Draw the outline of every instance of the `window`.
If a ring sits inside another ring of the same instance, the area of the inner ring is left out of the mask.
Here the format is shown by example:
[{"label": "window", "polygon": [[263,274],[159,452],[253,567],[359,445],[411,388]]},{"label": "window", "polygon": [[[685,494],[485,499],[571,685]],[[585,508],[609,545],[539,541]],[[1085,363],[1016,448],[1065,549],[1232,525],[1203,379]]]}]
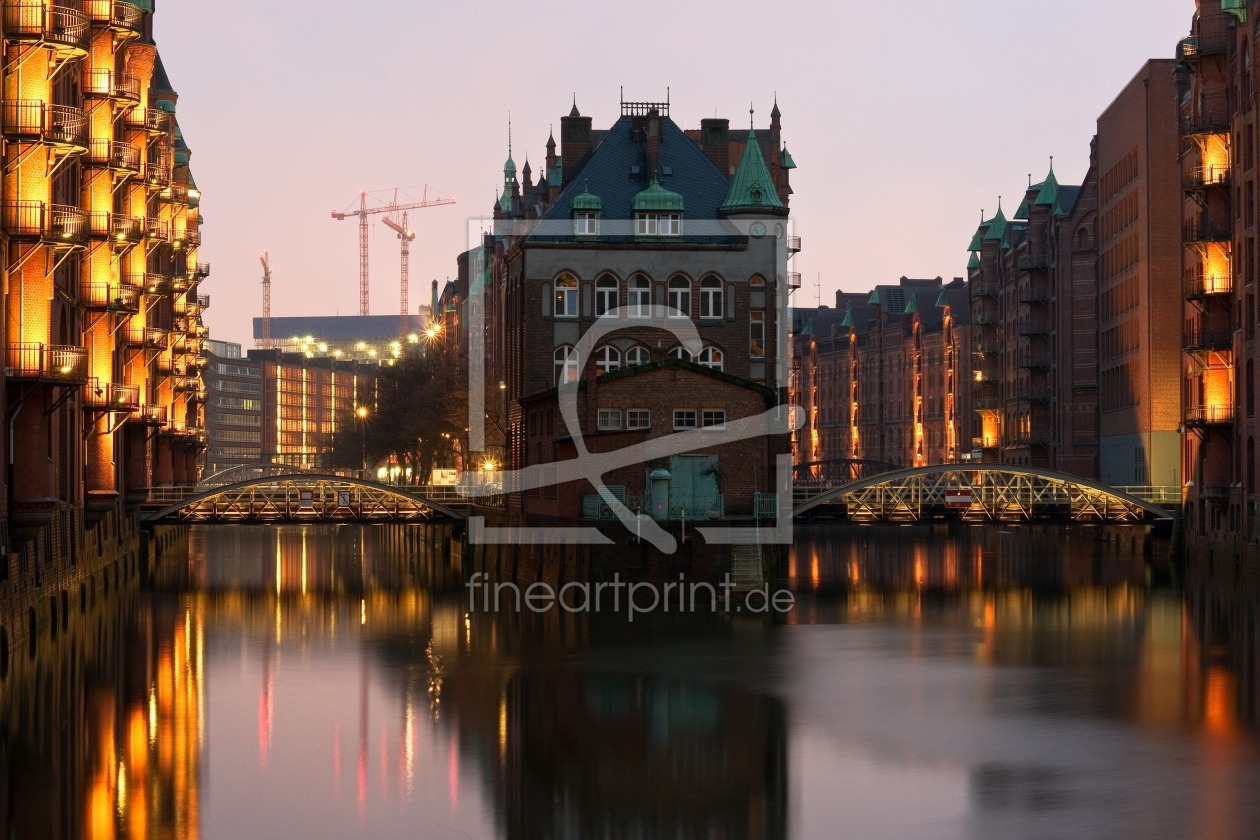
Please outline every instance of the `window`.
[{"label": "window", "polygon": [[580,236],[594,236],[598,234],[598,213],[593,211],[577,211],[574,215],[574,234]]},{"label": "window", "polygon": [[556,349],[554,356],[555,381],[557,385],[574,382],[578,380],[578,358],[576,350],[572,347],[566,345]]},{"label": "window", "polygon": [[704,428],[717,429],[724,429],[726,424],[726,411],[721,409],[704,409],[701,414],[701,425]]},{"label": "window", "polygon": [[673,426],[675,430],[688,429],[692,429],[697,427],[697,412],[693,409],[674,409]]},{"label": "window", "polygon": [[635,275],[630,281],[628,293],[628,305],[630,318],[645,318],[650,316],[650,281],[642,275]]},{"label": "window", "polygon": [[650,410],[646,409],[628,409],[626,413],[626,429],[646,429],[650,428]]},{"label": "window", "polygon": [[700,318],[719,319],[723,317],[723,293],[721,281],[715,277],[706,277],[700,282]]},{"label": "window", "polygon": [[669,281],[667,302],[669,307],[677,311],[671,311],[668,317],[677,318],[691,318],[691,283],[686,277],[674,277]]},{"label": "window", "polygon": [[681,236],[681,213],[660,213],[650,212],[648,213],[640,213],[636,218],[636,234],[642,236]]},{"label": "window", "polygon": [[607,431],[618,430],[622,429],[622,415],[620,409],[599,409],[597,415],[597,425],[598,429]]},{"label": "window", "polygon": [[602,316],[618,307],[618,282],[613,276],[603,275],[596,280],[595,297],[595,316]]},{"label": "window", "polygon": [[760,310],[754,310],[750,312],[749,333],[749,354],[751,358],[757,359],[764,358],[765,354],[765,312]]},{"label": "window", "polygon": [[712,369],[719,370],[724,370],[724,355],[722,351],[715,347],[710,346],[703,348],[697,360],[699,364],[703,365]]},{"label": "window", "polygon": [[625,362],[626,366],[633,366],[647,364],[649,360],[649,354],[646,348],[642,346],[635,346],[628,349],[625,354]]},{"label": "window", "polygon": [[675,347],[669,351],[669,355],[679,359],[694,362],[696,361],[696,357],[680,345]]},{"label": "window", "polygon": [[555,284],[554,313],[555,317],[576,317],[578,313],[578,284],[576,278],[569,275],[563,275],[556,280]]},{"label": "window", "polygon": [[621,364],[621,355],[618,349],[610,345],[604,345],[597,349],[595,353],[595,363],[600,375],[616,370],[620,368]]}]

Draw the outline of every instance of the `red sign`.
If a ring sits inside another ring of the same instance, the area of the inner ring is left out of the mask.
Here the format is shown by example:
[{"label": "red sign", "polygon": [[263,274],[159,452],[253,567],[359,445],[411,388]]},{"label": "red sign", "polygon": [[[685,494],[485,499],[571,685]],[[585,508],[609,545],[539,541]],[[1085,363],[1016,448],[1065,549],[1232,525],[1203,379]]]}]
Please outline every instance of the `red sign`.
[{"label": "red sign", "polygon": [[947,488],[945,492],[945,504],[947,508],[954,508],[965,509],[970,507],[973,501],[972,490],[968,487],[960,488]]}]

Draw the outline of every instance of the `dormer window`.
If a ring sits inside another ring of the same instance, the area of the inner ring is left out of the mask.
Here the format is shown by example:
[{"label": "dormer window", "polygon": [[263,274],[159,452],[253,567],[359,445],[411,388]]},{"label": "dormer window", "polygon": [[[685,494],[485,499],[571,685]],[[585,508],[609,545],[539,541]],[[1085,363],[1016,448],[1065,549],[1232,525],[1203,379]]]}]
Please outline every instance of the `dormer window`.
[{"label": "dormer window", "polygon": [[681,237],[681,226],[684,203],[682,195],[665,188],[654,178],[648,188],[635,195],[633,203],[636,235],[642,237]]},{"label": "dormer window", "polygon": [[636,218],[637,224],[636,231],[638,236],[681,236],[681,213],[671,213],[645,212],[637,214]]},{"label": "dormer window", "polygon": [[594,211],[576,211],[574,214],[574,234],[577,236],[598,236],[598,212]]}]

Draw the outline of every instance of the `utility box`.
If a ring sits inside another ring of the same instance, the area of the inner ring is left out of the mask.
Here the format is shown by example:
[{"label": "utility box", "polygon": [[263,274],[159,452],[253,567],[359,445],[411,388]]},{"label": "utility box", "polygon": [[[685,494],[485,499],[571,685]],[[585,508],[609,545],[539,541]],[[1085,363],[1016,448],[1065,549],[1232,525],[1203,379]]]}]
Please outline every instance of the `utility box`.
[{"label": "utility box", "polygon": [[648,476],[648,497],[651,517],[656,521],[667,521],[669,514],[669,502],[671,475],[668,470],[658,468],[650,472]]}]

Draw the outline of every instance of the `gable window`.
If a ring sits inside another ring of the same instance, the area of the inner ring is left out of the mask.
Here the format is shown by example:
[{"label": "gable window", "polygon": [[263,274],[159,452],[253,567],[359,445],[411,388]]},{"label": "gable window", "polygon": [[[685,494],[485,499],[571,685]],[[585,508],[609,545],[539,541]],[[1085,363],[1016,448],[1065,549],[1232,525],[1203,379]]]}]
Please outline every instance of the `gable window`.
[{"label": "gable window", "polygon": [[680,345],[671,349],[669,353],[672,357],[687,361],[696,362],[696,357]]},{"label": "gable window", "polygon": [[651,424],[649,409],[628,409],[626,413],[626,429],[649,429]]},{"label": "gable window", "polygon": [[675,409],[673,413],[673,428],[676,430],[689,429],[693,429],[697,427],[697,412],[693,409]]},{"label": "gable window", "polygon": [[626,366],[633,366],[647,364],[649,360],[649,354],[646,348],[642,346],[637,345],[628,349],[625,354],[625,362]]},{"label": "gable window", "polygon": [[618,349],[610,345],[604,345],[597,349],[595,353],[595,363],[600,375],[616,370],[620,368],[621,364],[621,355]]},{"label": "gable window", "polygon": [[724,369],[724,354],[719,348],[708,346],[703,348],[697,360],[699,364],[719,371]]},{"label": "gable window", "polygon": [[681,213],[642,212],[636,215],[636,233],[640,236],[667,236],[672,237],[681,235]]},{"label": "gable window", "polygon": [[554,316],[559,317],[576,317],[578,313],[578,284],[576,278],[570,275],[563,275],[555,280],[554,303]]},{"label": "gable window", "polygon": [[594,211],[578,211],[574,213],[574,233],[578,236],[594,236],[598,235],[598,213]]},{"label": "gable window", "polygon": [[650,281],[642,275],[635,275],[630,282],[628,292],[628,305],[630,318],[645,318],[650,316]]},{"label": "gable window", "polygon": [[726,411],[723,409],[706,409],[701,412],[701,425],[703,428],[719,430],[725,428],[726,424]]},{"label": "gable window", "polygon": [[718,278],[710,276],[703,279],[700,285],[700,297],[699,304],[701,319],[720,319],[723,315],[723,291],[721,282]]},{"label": "gable window", "polygon": [[751,310],[750,314],[749,329],[749,354],[751,358],[757,359],[764,358],[765,354],[765,313],[761,310]]},{"label": "gable window", "polygon": [[672,311],[668,315],[672,318],[691,318],[691,283],[686,277],[674,277],[669,281],[667,302]]},{"label": "gable window", "polygon": [[596,280],[595,293],[595,316],[602,316],[617,308],[619,294],[618,283],[616,279],[609,275],[602,275]]},{"label": "gable window", "polygon": [[622,426],[622,412],[618,409],[599,409],[597,415],[597,429],[605,431],[621,430]]},{"label": "gable window", "polygon": [[554,365],[555,383],[559,385],[576,382],[578,378],[578,355],[575,348],[566,345],[557,348],[554,354]]}]

